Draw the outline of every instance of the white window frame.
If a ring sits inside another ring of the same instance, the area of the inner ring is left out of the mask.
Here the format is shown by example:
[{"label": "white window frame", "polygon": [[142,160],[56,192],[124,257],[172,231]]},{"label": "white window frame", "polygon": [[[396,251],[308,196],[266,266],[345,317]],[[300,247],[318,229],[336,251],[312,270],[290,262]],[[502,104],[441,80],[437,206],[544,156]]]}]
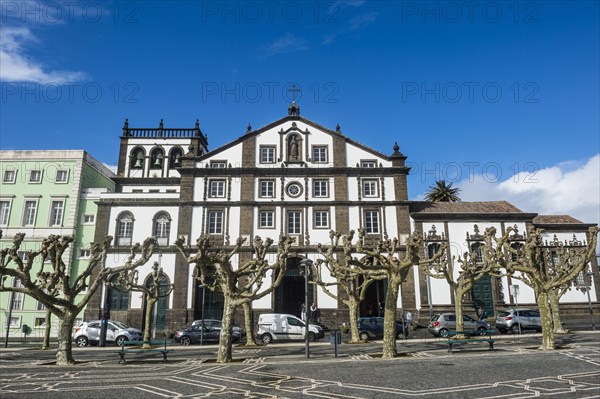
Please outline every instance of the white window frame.
[{"label": "white window frame", "polygon": [[[128,212],[129,213],[120,213],[117,217],[116,232],[115,236],[116,236],[115,244],[118,246],[127,246],[132,244],[133,238],[133,229],[135,220],[132,214]],[[126,217],[131,219],[124,223],[121,221]]]},{"label": "white window frame", "polygon": [[[0,198],[0,226],[7,226],[9,222],[10,218],[10,213],[12,204],[12,200],[4,199]],[[3,204],[6,203],[7,205],[6,207],[2,207],[1,204]]]},{"label": "white window frame", "polygon": [[[8,296],[8,301],[6,309],[11,309],[11,307],[13,311],[20,311],[23,309],[24,301],[25,294],[21,292],[10,292]],[[23,286],[19,278],[13,277],[12,287],[21,287]]]},{"label": "white window frame", "polygon": [[157,215],[156,215],[153,221],[153,233],[159,245],[168,246],[169,242],[171,223],[171,218],[169,214],[165,212],[161,212]]},{"label": "white window frame", "polygon": [[[55,182],[56,183],[60,184],[64,184],[68,183],[69,179],[69,169],[60,169],[56,171]],[[60,174],[64,174],[64,179],[59,179]]]},{"label": "white window frame", "polygon": [[210,163],[210,167],[214,169],[225,169],[226,167],[226,161],[211,161]]},{"label": "white window frame", "polygon": [[313,197],[316,198],[325,198],[329,197],[329,192],[328,188],[329,184],[329,180],[325,179],[321,179],[317,180],[313,180]]},{"label": "white window frame", "polygon": [[362,182],[362,191],[363,197],[368,198],[374,198],[379,197],[378,186],[377,182],[378,183],[376,179],[364,179]]},{"label": "white window frame", "polygon": [[[65,201],[53,198],[51,202],[49,216],[49,221],[48,226],[62,226],[63,222],[65,207]],[[58,219],[56,213],[55,215],[55,211],[60,212]],[[56,204],[60,204],[59,208],[55,208]]]},{"label": "white window frame", "polygon": [[8,327],[12,329],[19,328],[21,327],[21,316],[11,316],[10,320],[8,320],[9,327],[8,325]]},{"label": "white window frame", "polygon": [[[95,214],[85,214],[83,215],[82,216],[82,224],[87,225],[94,225],[95,223]],[[86,218],[91,218],[91,221],[87,221]]]},{"label": "white window frame", "polygon": [[[42,181],[43,175],[42,170],[36,169],[34,170],[29,171],[29,177],[28,182],[32,184],[40,184]],[[33,177],[36,176],[39,178],[35,180],[34,181]]]},{"label": "white window frame", "polygon": [[211,198],[224,198],[225,196],[225,180],[221,179],[210,179],[209,182],[209,188],[208,197]]},{"label": "white window frame", "polygon": [[259,228],[267,229],[271,229],[275,228],[275,211],[271,210],[262,210],[264,211],[259,211]]},{"label": "white window frame", "polygon": [[361,160],[361,167],[364,168],[376,168],[377,166],[377,161],[375,160]]},{"label": "white window frame", "polygon": [[275,196],[275,181],[271,179],[263,179],[259,180],[259,197],[262,198],[274,198]]},{"label": "white window frame", "polygon": [[380,230],[379,211],[375,210],[364,210],[364,226],[366,234],[379,234]]},{"label": "white window frame", "polygon": [[[38,199],[25,198],[24,204],[23,207],[23,213],[21,221],[21,225],[24,226],[34,226],[37,216]],[[33,210],[33,214],[31,218],[32,219],[31,223],[28,223],[30,218],[29,215],[29,210],[27,204],[29,203],[33,203],[34,205]]]},{"label": "white window frame", "polygon": [[302,212],[295,210],[289,210],[286,214],[286,230],[287,234],[296,235],[302,234]]},{"label": "white window frame", "polygon": [[78,257],[81,259],[89,259],[91,256],[91,249],[89,248],[79,248],[79,252]]},{"label": "white window frame", "polygon": [[322,210],[314,210],[313,213],[313,226],[315,229],[328,228],[329,228],[329,212],[328,210],[324,210],[320,209]]},{"label": "white window frame", "polygon": [[[17,170],[9,169],[3,171],[2,179],[2,183],[10,184],[14,184],[16,182]],[[7,179],[7,172],[8,174],[12,173],[12,179]]]},{"label": "white window frame", "polygon": [[315,163],[328,163],[328,147],[323,145],[315,145],[313,146],[312,147],[312,162]]},{"label": "white window frame", "polygon": [[207,217],[207,230],[208,234],[220,235],[223,234],[223,230],[224,212],[220,210],[216,211],[209,211]]},{"label": "white window frame", "polygon": [[45,328],[46,324],[46,320],[45,317],[35,317],[34,320],[34,328]]},{"label": "white window frame", "polygon": [[264,164],[274,164],[276,161],[276,147],[272,145],[267,145],[269,146],[260,146],[260,151],[259,155],[260,159],[259,158],[259,163]]}]

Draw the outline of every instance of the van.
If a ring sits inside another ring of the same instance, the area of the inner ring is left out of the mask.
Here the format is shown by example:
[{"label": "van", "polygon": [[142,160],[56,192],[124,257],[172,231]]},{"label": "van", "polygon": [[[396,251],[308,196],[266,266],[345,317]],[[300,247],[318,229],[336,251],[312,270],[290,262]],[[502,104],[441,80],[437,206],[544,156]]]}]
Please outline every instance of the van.
[{"label": "van", "polygon": [[[263,343],[268,344],[275,340],[304,340],[306,327],[305,322],[295,316],[288,314],[271,313],[260,315],[258,321],[258,327],[256,335]],[[309,323],[309,340],[314,341],[324,337],[324,331],[320,326]]]}]

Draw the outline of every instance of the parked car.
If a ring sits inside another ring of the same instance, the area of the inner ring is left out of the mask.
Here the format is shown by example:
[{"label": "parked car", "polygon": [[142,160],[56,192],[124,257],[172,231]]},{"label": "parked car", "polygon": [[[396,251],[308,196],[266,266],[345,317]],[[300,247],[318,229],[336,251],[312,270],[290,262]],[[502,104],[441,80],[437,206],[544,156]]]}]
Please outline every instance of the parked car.
[{"label": "parked car", "polygon": [[[221,329],[222,324],[222,320],[212,319],[205,319],[203,320],[196,320],[192,323],[192,326],[198,325],[202,325],[202,322],[204,321],[204,326],[209,327]],[[232,328],[232,333],[233,333],[240,336],[240,337],[244,337],[246,334],[244,329],[234,325]]]},{"label": "parked car", "polygon": [[[359,319],[358,323],[359,335],[360,339],[364,341],[371,339],[383,338],[384,332],[384,317],[364,317]],[[396,321],[396,338],[399,339],[408,336],[408,329],[405,330],[403,325],[401,321]]]},{"label": "parked car", "polygon": [[[305,335],[306,325],[304,321],[290,314],[285,314],[272,313],[268,314],[260,314],[258,322],[258,328],[256,333],[256,337],[266,344],[270,343],[275,340],[301,340],[305,339]],[[324,337],[324,330],[318,325],[309,323],[309,340],[314,341]]]},{"label": "parked car", "polygon": [[[220,339],[221,327],[209,326],[207,322],[203,328],[201,323],[197,323],[189,326],[184,329],[176,331],[174,337],[175,341],[183,345],[187,345],[203,342],[209,343],[210,342],[219,342]],[[232,339],[234,343],[241,339],[241,334],[236,331],[232,331]]]},{"label": "parked car", "polygon": [[[430,321],[428,327],[429,332],[435,336],[447,337],[450,330],[456,330],[456,315],[453,313],[442,313],[440,314],[435,314]],[[491,329],[490,324],[485,321],[478,321],[467,315],[463,315],[464,330],[479,331],[481,335],[485,334],[485,331]]]},{"label": "parked car", "polygon": [[[121,345],[124,341],[133,340],[142,340],[142,331],[138,329],[130,327],[121,322],[113,320],[108,320],[107,325],[106,338],[106,342],[113,342],[117,345]],[[78,347],[84,347],[91,344],[98,344],[100,340],[101,322],[100,320],[93,320],[95,321],[83,322],[76,327],[75,326],[72,337]]]},{"label": "parked car", "polygon": [[515,334],[519,333],[519,325],[521,330],[531,330],[542,331],[541,319],[539,311],[535,309],[523,308],[519,308],[517,309],[509,309],[505,311],[500,311],[496,319],[496,328],[502,333],[506,333],[510,331]]}]

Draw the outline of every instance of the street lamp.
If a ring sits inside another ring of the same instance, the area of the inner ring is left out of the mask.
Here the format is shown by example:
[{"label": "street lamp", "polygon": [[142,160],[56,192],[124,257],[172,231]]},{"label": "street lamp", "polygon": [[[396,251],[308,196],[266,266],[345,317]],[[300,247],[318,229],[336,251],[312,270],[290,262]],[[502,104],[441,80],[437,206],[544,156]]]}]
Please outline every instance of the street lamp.
[{"label": "street lamp", "polygon": [[521,321],[519,315],[518,295],[519,293],[519,285],[515,284],[514,285],[510,285],[510,288],[515,299],[516,307],[516,313],[518,321],[517,325],[518,325],[519,336],[521,333]]},{"label": "street lamp", "polygon": [[308,280],[310,271],[313,264],[313,261],[309,259],[303,259],[300,263],[300,267],[301,274],[303,273],[305,281],[305,343],[305,354],[308,360],[310,356],[309,351],[309,322],[308,313],[309,305]]}]

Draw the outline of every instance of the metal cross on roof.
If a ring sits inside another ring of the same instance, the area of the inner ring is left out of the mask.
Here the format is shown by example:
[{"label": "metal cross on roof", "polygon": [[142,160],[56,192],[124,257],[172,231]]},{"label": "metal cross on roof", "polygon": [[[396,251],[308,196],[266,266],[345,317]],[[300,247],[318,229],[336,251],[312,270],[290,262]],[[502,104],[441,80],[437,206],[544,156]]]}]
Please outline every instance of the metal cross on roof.
[{"label": "metal cross on roof", "polygon": [[296,99],[297,93],[300,93],[301,91],[301,89],[297,88],[298,87],[294,84],[292,84],[291,88],[286,91],[293,93],[292,94],[292,100],[295,101]]}]

